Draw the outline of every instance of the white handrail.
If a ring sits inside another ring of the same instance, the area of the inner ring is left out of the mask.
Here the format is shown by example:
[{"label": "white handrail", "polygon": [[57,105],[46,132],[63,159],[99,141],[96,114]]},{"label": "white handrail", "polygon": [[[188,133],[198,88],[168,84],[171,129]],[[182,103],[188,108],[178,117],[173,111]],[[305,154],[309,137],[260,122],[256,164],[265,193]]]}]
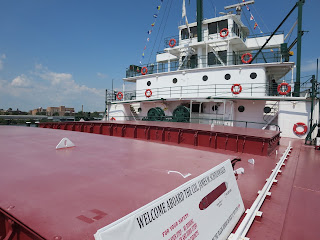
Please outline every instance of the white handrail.
[{"label": "white handrail", "polygon": [[288,155],[292,149],[291,144],[289,141],[289,145],[280,159],[272,173],[261,191],[249,210],[247,210],[245,218],[243,220],[237,230],[229,239],[236,240],[244,239],[252,224],[255,218],[267,195],[275,180],[275,179]]}]

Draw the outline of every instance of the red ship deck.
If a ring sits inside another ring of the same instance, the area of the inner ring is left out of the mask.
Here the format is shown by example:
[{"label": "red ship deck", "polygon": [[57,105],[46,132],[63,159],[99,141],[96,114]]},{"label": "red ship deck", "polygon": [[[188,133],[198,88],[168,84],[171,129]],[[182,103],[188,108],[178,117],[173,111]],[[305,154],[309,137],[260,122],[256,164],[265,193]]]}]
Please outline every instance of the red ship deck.
[{"label": "red ship deck", "polygon": [[[188,145],[169,145],[130,139],[78,132],[36,128],[0,126],[0,167],[1,171],[0,180],[0,240],[9,235],[12,228],[18,230],[13,238],[22,240],[37,239],[72,240],[93,239],[93,234],[100,228],[118,219],[157,198],[189,180],[175,174],[168,174],[168,170],[175,170],[184,174],[191,173],[191,178],[199,175],[227,159],[241,157],[242,161],[237,163],[236,168],[243,167],[246,172],[238,177],[238,183],[245,207],[249,208],[257,196],[257,191],[262,188],[279,158],[274,150],[269,157],[218,149],[219,153],[183,147]],[[293,149],[281,176],[277,178],[278,184],[271,188],[272,197],[262,205],[263,216],[260,222],[254,222],[247,236],[252,239],[317,239],[320,233],[317,221],[320,215],[319,199],[320,195],[320,184],[318,175],[320,168],[320,154],[313,148],[303,145],[302,140],[291,140]],[[55,147],[63,137],[68,137],[77,146],[69,149],[56,150]],[[275,147],[280,155],[288,145],[289,139],[282,139],[280,146]],[[12,219],[17,225],[11,228],[8,219]],[[247,163],[250,158],[255,158],[255,165]]]},{"label": "red ship deck", "polygon": [[98,122],[69,122],[47,123],[41,123],[39,127],[93,133],[120,137],[133,138],[164,143],[173,144],[186,145],[208,150],[214,150],[219,149],[265,156],[271,153],[275,148],[279,142],[280,138],[280,132],[267,130],[224,126],[218,126],[211,127],[211,125],[187,123],[148,121],[114,121],[104,122],[100,121]]}]

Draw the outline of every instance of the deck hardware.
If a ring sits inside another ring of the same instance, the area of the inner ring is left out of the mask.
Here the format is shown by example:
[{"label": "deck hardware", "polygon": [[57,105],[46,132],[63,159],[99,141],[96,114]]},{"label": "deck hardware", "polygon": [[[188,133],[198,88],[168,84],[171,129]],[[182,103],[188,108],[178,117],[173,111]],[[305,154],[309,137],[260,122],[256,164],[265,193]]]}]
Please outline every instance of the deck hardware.
[{"label": "deck hardware", "polygon": [[237,134],[236,143],[236,152],[238,152],[238,144],[239,136]]},{"label": "deck hardware", "polygon": [[109,130],[110,136],[113,136],[113,127],[112,123],[109,127]]},{"label": "deck hardware", "polygon": [[182,131],[183,130],[179,129],[178,136],[178,143],[179,145],[182,141]]},{"label": "deck hardware", "polygon": [[279,163],[268,179],[265,181],[267,181],[249,210],[247,210],[247,213],[245,217],[240,224],[238,228],[234,234],[233,239],[241,239],[245,237],[251,226],[253,222],[257,216],[261,217],[262,215],[259,210],[261,207],[263,203],[271,188],[277,181],[275,178],[277,177],[277,173],[279,170],[287,154],[288,154],[291,147],[291,141],[289,144],[283,155],[279,161]]},{"label": "deck hardware", "polygon": [[[266,195],[266,199],[269,199],[270,201],[271,197],[271,192],[267,192]],[[260,190],[257,192],[258,196],[261,192],[261,190]]]},{"label": "deck hardware", "polygon": [[163,128],[162,133],[162,141],[165,141],[165,128]]},{"label": "deck hardware", "polygon": [[134,128],[134,138],[137,138],[137,124]]},{"label": "deck hardware", "polygon": [[72,141],[67,138],[63,138],[58,144],[56,147],[56,149],[67,148],[76,146],[75,145]]},{"label": "deck hardware", "polygon": [[227,147],[228,139],[229,135],[226,135],[225,148],[226,151]]},{"label": "deck hardware", "polygon": [[212,137],[212,133],[210,133],[209,142],[209,147],[211,147]]},{"label": "deck hardware", "polygon": [[264,151],[265,141],[266,140],[263,140],[262,149],[262,153]]},{"label": "deck hardware", "polygon": [[197,146],[198,144],[198,131],[196,131],[194,135],[194,146]]},{"label": "deck hardware", "polygon": [[217,137],[218,133],[216,133],[215,136],[215,149],[217,149]]},{"label": "deck hardware", "polygon": [[146,136],[148,141],[149,139],[150,141],[150,127],[148,127],[147,130],[146,134],[148,134]]},{"label": "deck hardware", "polygon": [[246,141],[246,137],[244,137],[244,139],[242,147],[242,154],[244,151],[244,149]]},{"label": "deck hardware", "polygon": [[121,136],[124,137],[125,137],[126,129],[126,125],[123,125],[122,127],[122,131]]}]

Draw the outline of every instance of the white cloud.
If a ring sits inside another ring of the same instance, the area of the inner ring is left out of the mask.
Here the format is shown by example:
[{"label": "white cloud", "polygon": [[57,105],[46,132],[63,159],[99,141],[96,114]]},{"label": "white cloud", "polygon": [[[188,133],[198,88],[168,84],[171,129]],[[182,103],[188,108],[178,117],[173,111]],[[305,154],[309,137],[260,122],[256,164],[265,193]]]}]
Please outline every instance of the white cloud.
[{"label": "white cloud", "polygon": [[[81,105],[84,105],[86,111],[104,111],[104,89],[91,88],[85,85],[79,85],[70,73],[63,73],[50,71],[47,67],[42,66],[41,64],[36,64],[34,70],[29,73],[18,76],[11,81],[0,80],[0,101],[4,106],[0,107],[12,107],[26,110],[30,110],[40,106],[45,107],[63,105],[69,107],[74,107],[76,111],[81,110]],[[17,106],[14,105],[15,102]]]},{"label": "white cloud", "polygon": [[99,78],[104,79],[108,78],[108,76],[109,75],[98,72],[97,75]]},{"label": "white cloud", "polygon": [[11,86],[16,87],[29,87],[31,83],[31,81],[23,74],[19,76],[12,80],[11,85]]}]

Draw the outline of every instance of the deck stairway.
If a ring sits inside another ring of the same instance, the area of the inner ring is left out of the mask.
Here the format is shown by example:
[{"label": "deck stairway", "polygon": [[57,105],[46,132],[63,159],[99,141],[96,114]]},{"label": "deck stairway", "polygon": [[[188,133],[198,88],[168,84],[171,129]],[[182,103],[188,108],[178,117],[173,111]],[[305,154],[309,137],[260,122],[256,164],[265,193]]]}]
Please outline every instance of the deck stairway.
[{"label": "deck stairway", "polygon": [[134,103],[130,104],[130,111],[134,121],[139,120],[138,111],[138,110],[140,107],[140,103]]},{"label": "deck stairway", "polygon": [[263,127],[262,130],[264,130],[277,118],[279,110],[279,101],[273,102],[275,101],[268,101],[270,102],[266,102],[265,109],[269,108],[270,111],[269,112],[265,112],[263,118],[266,123]]}]

